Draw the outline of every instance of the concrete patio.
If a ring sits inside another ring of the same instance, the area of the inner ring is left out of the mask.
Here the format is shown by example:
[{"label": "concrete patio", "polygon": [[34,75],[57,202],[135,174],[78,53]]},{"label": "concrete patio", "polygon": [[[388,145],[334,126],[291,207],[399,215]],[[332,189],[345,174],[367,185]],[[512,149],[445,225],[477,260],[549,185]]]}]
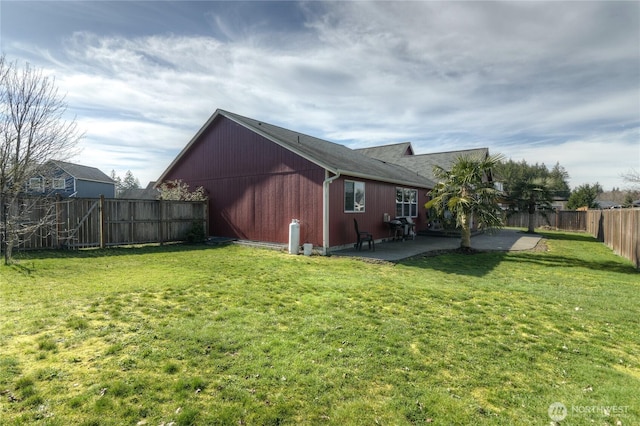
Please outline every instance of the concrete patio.
[{"label": "concrete patio", "polygon": [[[375,244],[375,251],[369,250],[365,242],[361,251],[352,248],[330,252],[335,256],[346,256],[368,258],[394,262],[431,251],[450,250],[458,248],[460,244],[460,238],[425,236],[418,235],[414,240],[398,241],[387,241]],[[541,239],[540,235],[523,233],[522,231],[513,229],[502,229],[495,232],[480,234],[472,237],[471,244],[472,248],[477,250],[500,251],[517,251],[533,249]]]}]

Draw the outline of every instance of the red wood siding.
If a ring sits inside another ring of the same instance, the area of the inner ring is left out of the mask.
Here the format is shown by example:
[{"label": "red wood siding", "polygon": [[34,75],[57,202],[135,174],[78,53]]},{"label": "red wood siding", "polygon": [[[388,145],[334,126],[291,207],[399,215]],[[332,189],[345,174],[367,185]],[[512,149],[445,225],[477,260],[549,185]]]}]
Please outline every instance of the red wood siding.
[{"label": "red wood siding", "polygon": [[293,218],[301,220],[300,243],[310,242],[317,246],[322,246],[322,183],[324,179],[324,169],[224,117],[218,117],[167,174],[166,180],[182,179],[193,188],[203,186],[209,195],[209,234],[214,235],[267,242],[288,243],[289,224]]},{"label": "red wood siding", "polygon": [[[389,228],[383,221],[383,214],[388,213],[393,219],[396,209],[396,187],[407,187],[399,185],[342,176],[330,184],[330,246],[340,246],[355,243],[356,239],[353,221],[354,217],[358,222],[359,228],[373,233],[375,239],[389,238]],[[365,212],[359,213],[344,212],[344,180],[351,180],[365,183]],[[413,188],[418,190],[418,217],[413,219],[416,224],[416,230],[425,229],[427,225],[424,205],[427,200],[427,189]]]}]

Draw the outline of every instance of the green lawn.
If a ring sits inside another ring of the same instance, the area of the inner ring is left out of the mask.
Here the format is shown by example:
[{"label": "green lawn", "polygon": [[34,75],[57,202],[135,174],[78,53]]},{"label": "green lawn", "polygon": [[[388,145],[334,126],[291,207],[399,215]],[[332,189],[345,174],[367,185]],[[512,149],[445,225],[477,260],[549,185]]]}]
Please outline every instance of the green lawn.
[{"label": "green lawn", "polygon": [[544,233],[548,250],[516,253],[451,254],[413,259],[399,264],[371,263],[348,258],[291,256],[280,252],[242,247],[169,246],[95,251],[26,253],[15,266],[0,268],[0,424],[101,425],[174,425],[365,424],[450,424],[550,425],[549,405],[560,401],[568,411],[562,425],[640,425],[640,275],[633,266],[590,237],[580,234]]}]

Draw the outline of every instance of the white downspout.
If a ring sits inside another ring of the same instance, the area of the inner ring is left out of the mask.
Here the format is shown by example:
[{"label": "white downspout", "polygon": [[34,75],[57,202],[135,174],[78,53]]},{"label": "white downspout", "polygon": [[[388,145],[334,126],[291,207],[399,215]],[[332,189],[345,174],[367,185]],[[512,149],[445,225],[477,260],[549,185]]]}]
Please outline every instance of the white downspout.
[{"label": "white downspout", "polygon": [[329,229],[330,216],[329,203],[329,194],[330,184],[335,180],[340,177],[340,173],[338,170],[335,175],[329,178],[329,171],[325,169],[325,179],[323,182],[323,241],[322,254],[326,256],[328,254],[330,234]]}]

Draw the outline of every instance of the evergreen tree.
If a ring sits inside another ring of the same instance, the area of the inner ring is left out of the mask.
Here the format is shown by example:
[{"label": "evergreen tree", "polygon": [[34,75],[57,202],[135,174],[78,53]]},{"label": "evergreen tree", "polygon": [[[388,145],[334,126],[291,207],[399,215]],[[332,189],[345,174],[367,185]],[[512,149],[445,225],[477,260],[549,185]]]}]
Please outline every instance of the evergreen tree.
[{"label": "evergreen tree", "polygon": [[135,178],[131,171],[127,169],[124,179],[116,174],[115,170],[112,170],[110,176],[112,180],[114,180],[116,188],[116,193],[119,197],[123,191],[130,189],[137,189],[141,188],[139,180]]},{"label": "evergreen tree", "polygon": [[502,181],[505,194],[505,200],[509,207],[509,214],[514,214],[518,212],[525,212],[529,213],[528,232],[534,232],[536,211],[546,217],[546,212],[551,210],[554,196],[563,197],[568,197],[570,192],[568,183],[569,173],[557,162],[550,172],[544,164],[529,164],[524,160],[517,162],[510,160],[500,163],[496,168],[497,179]]},{"label": "evergreen tree", "polygon": [[138,189],[141,187],[138,179],[134,177],[131,171],[129,170],[128,169],[123,180],[122,181],[122,185],[123,189]]},{"label": "evergreen tree", "polygon": [[570,195],[571,191],[568,182],[569,178],[569,174],[564,167],[563,167],[557,162],[548,174],[549,189],[552,196],[559,197],[567,200]]},{"label": "evergreen tree", "polygon": [[598,195],[603,192],[603,190],[599,183],[593,184],[595,185],[585,184],[579,186],[572,191],[567,204],[567,208],[573,210],[583,207],[592,208],[599,208],[599,205],[596,199]]},{"label": "evergreen tree", "polygon": [[116,194],[119,194],[122,190],[122,179],[116,174],[115,170],[112,169],[110,176],[111,179],[115,182]]}]

